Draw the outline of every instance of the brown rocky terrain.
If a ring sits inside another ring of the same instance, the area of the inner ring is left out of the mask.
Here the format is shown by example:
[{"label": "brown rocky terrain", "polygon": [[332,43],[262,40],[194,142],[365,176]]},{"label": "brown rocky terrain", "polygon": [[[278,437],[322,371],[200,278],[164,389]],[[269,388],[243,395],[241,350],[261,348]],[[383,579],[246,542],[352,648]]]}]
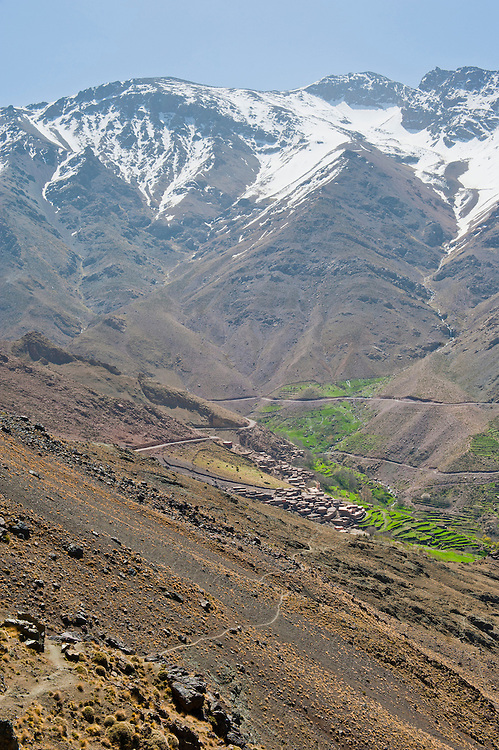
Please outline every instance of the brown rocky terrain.
[{"label": "brown rocky terrain", "polygon": [[[498,748],[499,563],[492,555],[469,564],[439,562],[420,551],[368,534],[346,535],[231,491],[237,478],[279,487],[286,481],[260,473],[249,458],[234,456],[229,467],[224,446],[167,447],[214,433],[288,460],[290,444],[254,425],[251,412],[284,386],[385,378],[374,398],[349,400],[361,427],[336,446],[333,458],[395,488],[404,501],[454,517],[468,514],[496,538],[499,467],[497,346],[499,342],[497,195],[476,176],[495,155],[499,74],[473,69],[431,72],[416,91],[371,74],[333,77],[298,92],[235,92],[165,78],[114,83],[47,105],[1,110],[0,132],[0,618],[0,749],[34,749],[197,750],[202,747],[464,750]],[[471,161],[454,161],[452,146],[472,141]],[[164,461],[130,450],[166,444]],[[395,107],[406,134],[400,141],[387,110]],[[423,146],[411,140],[415,132],[435,136]],[[465,219],[479,203],[484,210],[466,225]],[[363,127],[367,110],[380,127]]]},{"label": "brown rocky terrain", "polygon": [[204,426],[238,427],[246,424],[247,420],[228,410],[175,388],[163,386],[151,380],[126,377],[105,362],[83,360],[56,346],[39,334],[30,333],[14,344],[0,343],[0,359],[1,407],[7,410],[27,414],[68,438],[83,438],[136,445],[157,441],[169,441],[195,437],[196,433],[187,425]]},{"label": "brown rocky terrain", "polygon": [[[497,673],[499,577],[497,562],[490,558],[472,565],[443,564],[402,548],[340,534],[250,500],[243,500],[173,473],[151,458],[138,457],[126,450],[92,444],[68,444],[22,418],[2,417],[0,483],[2,524],[0,598],[4,618],[25,611],[45,624],[47,651],[38,657],[29,654],[9,629],[3,631],[1,715],[13,720],[23,748],[103,747],[114,741],[105,720],[107,714],[131,724],[136,746],[145,749],[153,728],[167,737],[176,722],[189,727],[206,748],[228,744],[209,729],[209,700],[203,715],[173,706],[169,691],[158,684],[161,663],[185,668],[189,675],[202,671],[204,688],[221,700],[247,746],[267,748],[327,747],[464,749],[497,747]],[[73,668],[61,657],[58,642],[75,639],[80,660]],[[69,690],[61,710],[56,695]],[[14,658],[26,667],[13,670]],[[127,662],[136,670],[127,676]]]}]

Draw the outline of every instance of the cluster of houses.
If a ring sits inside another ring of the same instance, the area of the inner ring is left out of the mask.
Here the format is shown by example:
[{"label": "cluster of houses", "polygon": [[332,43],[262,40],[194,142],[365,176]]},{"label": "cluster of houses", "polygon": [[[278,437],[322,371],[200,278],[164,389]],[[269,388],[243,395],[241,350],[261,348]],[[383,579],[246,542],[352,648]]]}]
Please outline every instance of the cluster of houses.
[{"label": "cluster of houses", "polygon": [[347,503],[342,499],[333,498],[322,491],[317,485],[313,473],[305,469],[294,466],[283,460],[277,460],[266,454],[235,445],[231,449],[247,457],[265,471],[285,481],[291,487],[272,490],[253,488],[241,485],[233,487],[234,491],[244,496],[258,499],[266,504],[282,508],[296,513],[318,523],[332,525],[337,531],[345,531],[355,526],[366,517],[366,512],[364,508],[355,504]]}]

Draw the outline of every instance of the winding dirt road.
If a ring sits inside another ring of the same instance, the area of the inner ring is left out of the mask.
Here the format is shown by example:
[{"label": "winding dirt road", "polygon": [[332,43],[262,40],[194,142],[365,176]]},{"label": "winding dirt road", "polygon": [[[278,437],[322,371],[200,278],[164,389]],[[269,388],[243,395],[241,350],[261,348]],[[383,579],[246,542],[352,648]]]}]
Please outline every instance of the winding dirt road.
[{"label": "winding dirt road", "polygon": [[431,473],[435,476],[441,478],[471,478],[482,479],[499,478],[499,470],[463,472],[444,472],[435,467],[424,467],[416,466],[392,459],[385,459],[374,456],[367,456],[360,454],[351,453],[344,451],[332,451],[329,455],[345,456],[359,460],[378,462],[389,465],[393,465],[414,471]]}]

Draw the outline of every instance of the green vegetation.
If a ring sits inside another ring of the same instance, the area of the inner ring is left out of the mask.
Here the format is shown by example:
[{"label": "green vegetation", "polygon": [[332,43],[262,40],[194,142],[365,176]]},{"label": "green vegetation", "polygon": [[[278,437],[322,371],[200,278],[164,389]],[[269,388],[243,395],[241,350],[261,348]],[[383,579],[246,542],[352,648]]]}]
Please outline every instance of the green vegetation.
[{"label": "green vegetation", "polygon": [[454,463],[449,469],[453,471],[462,471],[499,470],[499,419],[495,419],[490,423],[490,427],[486,432],[477,434],[472,437],[468,451],[458,459]]},{"label": "green vegetation", "polygon": [[389,378],[374,378],[372,379],[354,379],[325,384],[321,384],[314,381],[308,381],[290,384],[283,386],[271,394],[274,398],[283,399],[308,399],[333,398],[349,396],[371,396],[379,389],[381,385],[387,382]]},{"label": "green vegetation", "polygon": [[428,548],[424,548],[424,552],[425,551],[432,556],[444,561],[451,562],[455,562],[468,563],[472,562],[476,559],[476,555],[469,553],[460,553],[449,550],[444,550]]},{"label": "green vegetation", "polygon": [[295,407],[291,410],[283,408],[263,409],[259,421],[269,429],[285,437],[296,444],[315,453],[321,453],[328,450],[347,435],[358,429],[360,422],[354,412],[354,407],[347,402],[336,402],[319,408]]},{"label": "green vegetation", "polygon": [[381,447],[386,443],[387,438],[378,435],[359,432],[357,432],[344,439],[337,447],[339,450],[343,450],[349,453],[368,454]]},{"label": "green vegetation", "polygon": [[[355,394],[366,396],[375,392],[386,379],[354,380],[325,385],[311,382],[296,383],[282,387],[273,396],[282,400],[293,399],[296,403],[270,403],[261,409],[259,420],[269,429],[285,437],[308,451],[311,466],[325,490],[334,496],[366,507],[367,515],[361,526],[375,533],[438,553],[441,559],[467,562],[485,554],[493,544],[483,533],[495,523],[489,517],[499,511],[499,485],[473,487],[473,493],[462,515],[443,515],[439,509],[453,506],[455,488],[430,488],[425,495],[424,504],[437,510],[419,511],[405,508],[389,490],[371,480],[361,472],[344,467],[331,459],[333,448],[353,453],[366,454],[382,447],[386,440],[381,436],[361,432],[361,407],[354,402],[344,401],[326,402],[322,405],[307,404],[305,400],[329,397],[339,398]],[[499,422],[492,424],[488,432],[474,437],[469,453],[473,461],[497,461],[499,469]],[[487,524],[482,523],[485,516],[488,520]]]},{"label": "green vegetation", "polygon": [[[318,472],[327,491],[338,497],[343,497],[366,508],[367,514],[360,526],[377,534],[390,537],[401,542],[419,546],[428,550],[437,550],[449,556],[440,558],[462,562],[468,562],[484,555],[491,546],[491,540],[483,537],[483,531],[478,523],[470,517],[444,515],[437,511],[418,511],[406,508],[384,487],[369,479],[362,473],[342,466],[323,456],[314,460],[313,469]],[[495,489],[499,499],[499,485],[492,484],[489,494]],[[493,507],[499,510],[499,503],[497,498]]]},{"label": "green vegetation", "polygon": [[474,455],[491,458],[495,460],[499,460],[499,422],[495,420],[487,432],[473,436],[470,450]]},{"label": "green vegetation", "polygon": [[460,515],[445,515],[437,510],[424,512],[424,516],[433,519],[440,519],[460,530],[478,537],[489,535],[497,540],[499,536],[499,482],[489,482],[481,485],[471,484],[447,488],[436,486],[427,488],[423,501],[425,505],[435,508],[449,508],[459,501]]},{"label": "green vegetation", "polygon": [[485,554],[484,543],[476,538],[457,531],[451,526],[443,525],[441,517],[437,521],[417,517],[416,513],[398,508],[390,509],[375,507],[368,509],[366,518],[361,522],[360,527],[374,529],[377,533],[386,534],[399,541],[433,549],[444,550],[451,556],[445,559],[457,559],[453,555],[460,554],[460,562]]}]

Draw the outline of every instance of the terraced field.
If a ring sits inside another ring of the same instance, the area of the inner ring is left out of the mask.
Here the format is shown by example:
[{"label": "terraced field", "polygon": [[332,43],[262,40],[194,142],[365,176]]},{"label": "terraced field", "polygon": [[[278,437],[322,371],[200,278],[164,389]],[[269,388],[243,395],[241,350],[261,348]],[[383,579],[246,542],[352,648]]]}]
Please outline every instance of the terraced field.
[{"label": "terraced field", "polygon": [[484,541],[479,525],[471,518],[455,515],[444,515],[438,511],[420,511],[406,508],[398,504],[395,496],[383,486],[377,484],[361,473],[349,470],[330,461],[316,460],[313,468],[327,480],[331,481],[330,490],[332,494],[364,506],[368,514],[360,526],[365,529],[370,529],[375,533],[390,537],[398,541],[427,548],[433,550],[444,550],[458,555],[460,561],[466,561],[485,554],[490,546],[488,541]]},{"label": "terraced field", "polygon": [[472,437],[468,451],[453,464],[451,468],[455,471],[478,471],[483,470],[488,471],[499,470],[499,420],[495,419],[490,424],[489,429],[485,432],[477,434]]},{"label": "terraced field", "polygon": [[426,518],[419,518],[409,510],[374,507],[368,510],[367,517],[359,526],[375,529],[377,533],[386,534],[396,540],[428,548],[452,552],[461,558],[464,552],[464,560],[471,559],[477,556],[485,555],[487,551],[487,545],[474,536],[459,531],[462,520],[435,514],[433,520],[430,514],[425,514]]}]

